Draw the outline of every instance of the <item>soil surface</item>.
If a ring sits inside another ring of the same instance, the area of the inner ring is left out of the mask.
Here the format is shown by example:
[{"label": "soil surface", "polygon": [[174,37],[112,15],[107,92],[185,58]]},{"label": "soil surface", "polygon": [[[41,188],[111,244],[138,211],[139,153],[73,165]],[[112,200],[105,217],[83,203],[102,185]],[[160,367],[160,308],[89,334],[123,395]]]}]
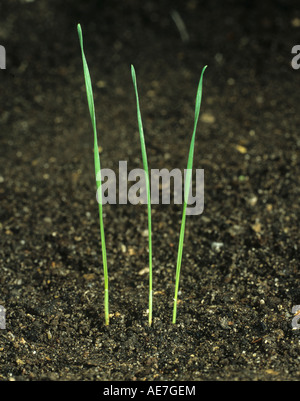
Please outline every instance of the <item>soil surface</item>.
[{"label": "soil surface", "polygon": [[[173,380],[300,380],[300,330],[292,330],[293,306],[300,305],[299,268],[300,253],[299,216],[300,178],[299,97],[300,71],[292,68],[292,47],[300,43],[300,9],[297,1],[216,1],[135,0],[39,1],[2,0],[0,6],[0,44],[6,48],[6,69],[1,70],[0,136],[0,303],[6,310],[6,328],[0,330],[0,380],[128,380],[132,381]],[[128,170],[142,166],[134,93],[130,70],[131,63],[136,69],[148,156],[149,168],[185,169],[192,132],[196,91],[202,67],[208,65],[204,78],[202,108],[197,132],[194,167],[205,169],[205,210],[200,216],[188,216],[181,273],[177,323],[171,323],[177,253],[182,205],[153,205],[153,326],[148,328],[148,259],[147,208],[143,205],[104,205],[104,215],[109,276],[110,326],[104,326],[104,291],[98,210],[95,194],[93,138],[86,97],[76,24],[82,25],[86,55],[93,82],[102,168],[117,170],[119,161],[128,161]],[[177,21],[176,16],[184,22],[185,31]]]}]

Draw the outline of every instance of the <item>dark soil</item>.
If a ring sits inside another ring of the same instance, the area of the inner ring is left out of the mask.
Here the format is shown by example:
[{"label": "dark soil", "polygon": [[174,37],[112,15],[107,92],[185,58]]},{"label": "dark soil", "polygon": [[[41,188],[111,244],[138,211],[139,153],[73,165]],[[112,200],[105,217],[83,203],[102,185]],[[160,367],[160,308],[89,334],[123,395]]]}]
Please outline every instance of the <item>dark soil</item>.
[{"label": "dark soil", "polygon": [[[300,176],[299,101],[300,70],[291,68],[291,48],[300,42],[300,9],[297,1],[182,1],[166,0],[94,1],[40,1],[2,0],[0,6],[0,44],[6,47],[7,69],[1,70],[0,207],[0,304],[6,308],[6,329],[0,330],[0,379],[5,380],[233,380],[300,380],[300,331],[292,329],[292,306],[300,304],[299,269],[300,250],[299,219]],[[194,167],[205,169],[205,210],[201,216],[188,216],[181,274],[177,324],[171,324],[181,207],[173,204],[153,206],[154,322],[150,329],[147,324],[148,290],[147,210],[145,206],[123,205],[104,205],[110,291],[110,326],[104,325],[102,260],[93,161],[93,139],[86,98],[80,51],[76,27],[78,21],[82,25],[86,55],[93,79],[102,167],[117,170],[119,160],[127,160],[129,169],[142,166],[134,93],[130,71],[131,63],[136,70],[150,168],[185,169],[192,131],[196,90],[202,67],[207,64],[204,80],[202,109],[197,134]],[[175,9],[185,23],[190,38],[184,42],[170,14]]]}]

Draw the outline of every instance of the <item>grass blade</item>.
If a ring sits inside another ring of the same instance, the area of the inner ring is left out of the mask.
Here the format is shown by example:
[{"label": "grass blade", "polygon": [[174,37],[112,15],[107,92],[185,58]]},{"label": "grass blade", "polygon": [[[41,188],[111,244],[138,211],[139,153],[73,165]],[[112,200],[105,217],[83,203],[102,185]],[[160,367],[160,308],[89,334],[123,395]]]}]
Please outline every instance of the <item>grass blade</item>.
[{"label": "grass blade", "polygon": [[108,282],[108,278],[107,261],[104,228],[102,206],[101,178],[101,173],[100,159],[98,147],[97,134],[94,101],[91,80],[89,71],[83,48],[83,39],[82,32],[80,24],[78,24],[77,28],[81,50],[83,65],[84,77],[85,81],[88,105],[91,119],[94,137],[94,160],[96,180],[97,191],[98,197],[100,230],[101,242],[103,264],[104,276],[104,298],[105,320],[106,325],[109,325],[109,303]]},{"label": "grass blade", "polygon": [[140,109],[136,78],[135,70],[132,64],[131,66],[131,71],[133,83],[135,91],[137,107],[137,113],[138,125],[140,137],[142,156],[143,163],[143,167],[145,172],[146,184],[147,195],[148,217],[148,230],[149,252],[149,327],[152,323],[152,300],[153,296],[152,281],[152,241],[151,207],[150,186],[148,165],[147,158],[145,142],[142,121]]},{"label": "grass blade", "polygon": [[195,142],[195,138],[197,126],[201,105],[202,93],[202,87],[203,75],[205,70],[208,66],[205,66],[202,71],[198,87],[196,99],[195,110],[194,128],[189,151],[187,166],[186,179],[185,184],[184,199],[182,217],[180,232],[178,251],[176,271],[175,292],[174,299],[173,314],[173,318],[172,322],[175,324],[176,323],[177,309],[178,293],[179,285],[180,273],[182,258],[183,247],[185,227],[186,217],[186,210],[189,191],[191,180],[193,164],[194,148]]}]

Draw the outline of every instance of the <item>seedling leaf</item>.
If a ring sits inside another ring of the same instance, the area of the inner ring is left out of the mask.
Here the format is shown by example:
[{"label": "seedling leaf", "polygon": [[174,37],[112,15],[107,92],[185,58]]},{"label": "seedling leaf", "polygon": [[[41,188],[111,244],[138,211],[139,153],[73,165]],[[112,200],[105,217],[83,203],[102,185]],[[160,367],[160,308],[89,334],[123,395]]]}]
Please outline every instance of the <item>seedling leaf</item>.
[{"label": "seedling leaf", "polygon": [[90,75],[86,58],[84,53],[83,42],[82,30],[80,24],[78,24],[77,28],[81,50],[83,65],[84,77],[85,81],[87,98],[88,104],[92,125],[94,136],[94,160],[97,192],[98,196],[99,214],[100,231],[101,241],[102,255],[104,275],[104,298],[105,320],[106,325],[109,325],[109,303],[108,280],[107,260],[104,227],[102,205],[101,177],[101,169],[99,152],[98,147],[97,135],[96,120],[94,102],[93,93]]},{"label": "seedling leaf", "polygon": [[152,238],[151,208],[150,185],[149,174],[147,157],[145,141],[141,114],[140,109],[138,93],[136,77],[135,70],[132,64],[131,66],[131,71],[133,83],[135,91],[137,108],[137,115],[139,132],[140,136],[141,150],[142,154],[143,166],[145,173],[146,182],[148,214],[148,233],[149,255],[149,327],[152,323],[152,305],[153,301],[152,300],[153,296],[152,281]]},{"label": "seedling leaf", "polygon": [[202,94],[202,90],[203,74],[207,67],[206,65],[202,70],[198,86],[195,105],[195,111],[194,126],[193,133],[190,145],[188,158],[185,184],[184,199],[182,216],[180,232],[179,241],[177,261],[176,271],[175,290],[173,312],[173,318],[172,322],[175,324],[176,323],[178,295],[180,274],[181,265],[182,261],[182,257],[184,237],[186,218],[186,209],[187,205],[192,173],[194,152],[195,140],[196,131],[198,122],[201,105]]}]

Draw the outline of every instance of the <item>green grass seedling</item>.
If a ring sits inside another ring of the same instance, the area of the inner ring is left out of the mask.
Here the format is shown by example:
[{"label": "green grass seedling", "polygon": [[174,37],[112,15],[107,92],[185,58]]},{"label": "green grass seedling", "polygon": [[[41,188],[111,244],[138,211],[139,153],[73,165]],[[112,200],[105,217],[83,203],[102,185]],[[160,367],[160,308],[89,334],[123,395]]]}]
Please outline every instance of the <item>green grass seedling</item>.
[{"label": "green grass seedling", "polygon": [[153,296],[152,281],[152,247],[151,208],[150,185],[148,165],[146,150],[143,128],[142,119],[140,110],[138,93],[137,86],[136,76],[134,67],[131,64],[131,71],[133,83],[135,91],[137,108],[137,115],[140,138],[142,156],[143,166],[145,172],[146,186],[147,193],[148,227],[148,233],[149,255],[149,327],[152,323],[152,301]]},{"label": "green grass seedling", "polygon": [[84,77],[85,81],[88,105],[91,119],[94,137],[94,160],[96,179],[96,184],[98,197],[99,213],[100,231],[102,254],[103,265],[104,275],[104,300],[105,322],[106,325],[109,325],[109,302],[108,279],[107,258],[106,253],[106,249],[104,227],[102,205],[101,177],[101,171],[100,160],[97,137],[96,119],[93,94],[91,80],[89,71],[83,48],[83,39],[82,32],[80,24],[78,24],[77,27],[81,50],[83,65]]},{"label": "green grass seedling", "polygon": [[196,130],[201,106],[202,92],[202,87],[203,75],[205,70],[207,67],[206,65],[203,69],[201,74],[197,92],[195,108],[195,114],[193,134],[191,140],[188,158],[187,167],[185,186],[184,195],[184,199],[182,216],[180,232],[179,241],[177,261],[176,271],[175,290],[173,312],[173,317],[172,321],[175,325],[176,321],[178,296],[180,273],[181,265],[182,261],[182,257],[184,237],[186,218],[186,212],[187,204],[192,173],[194,152]]}]

